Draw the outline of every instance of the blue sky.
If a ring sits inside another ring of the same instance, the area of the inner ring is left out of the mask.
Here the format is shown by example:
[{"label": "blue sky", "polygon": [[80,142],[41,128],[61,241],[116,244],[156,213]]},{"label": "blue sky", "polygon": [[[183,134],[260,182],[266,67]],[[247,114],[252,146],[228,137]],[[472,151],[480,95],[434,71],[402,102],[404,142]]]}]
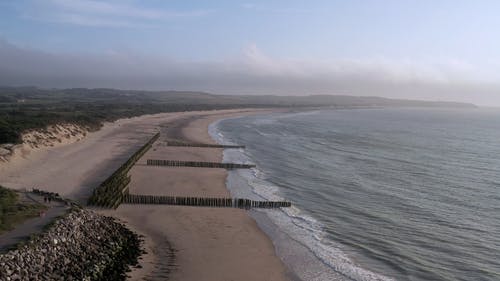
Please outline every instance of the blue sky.
[{"label": "blue sky", "polygon": [[[2,84],[22,84],[24,80],[13,73],[23,65],[12,59],[12,51],[22,57],[33,56],[41,69],[48,67],[74,73],[74,86],[99,86],[159,89],[173,88],[214,91],[228,93],[253,93],[249,85],[259,84],[254,89],[255,93],[297,94],[320,93],[368,95],[373,94],[405,98],[477,101],[483,104],[500,101],[496,89],[500,71],[500,37],[498,33],[500,26],[500,1],[433,0],[297,1],[225,1],[53,0],[0,0],[0,39],[3,45],[0,49],[14,66],[4,68],[11,80],[1,79]],[[107,83],[102,79],[93,81],[91,75],[83,70],[89,68],[88,61],[110,65],[112,69],[121,69],[127,64],[142,72],[154,73],[157,79],[171,81],[164,84],[141,78],[133,71],[114,77]],[[30,70],[22,70],[34,76],[43,76],[46,80],[26,76],[25,84],[35,83],[41,86],[72,86],[71,82],[57,83],[57,73],[35,73]],[[120,84],[120,79],[135,78],[138,84]],[[72,70],[66,63],[71,58],[79,62]],[[169,70],[168,77],[157,76],[156,71]],[[271,76],[275,79],[261,80],[263,75]],[[215,82],[229,87],[214,87]],[[76,78],[83,75],[85,82]],[[413,83],[417,88],[409,91]],[[486,92],[478,97],[478,91]],[[296,79],[305,81],[301,85]]]}]

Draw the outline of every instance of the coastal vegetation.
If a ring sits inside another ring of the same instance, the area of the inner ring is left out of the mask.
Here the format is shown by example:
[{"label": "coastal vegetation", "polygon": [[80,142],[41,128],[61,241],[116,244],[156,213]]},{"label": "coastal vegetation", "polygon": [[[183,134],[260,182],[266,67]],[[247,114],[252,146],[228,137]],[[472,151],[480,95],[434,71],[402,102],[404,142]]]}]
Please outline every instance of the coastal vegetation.
[{"label": "coastal vegetation", "polygon": [[0,186],[0,234],[4,232],[12,229],[15,225],[19,224],[28,219],[34,217],[39,216],[40,211],[42,211],[47,208],[43,205],[35,203],[28,203],[20,201],[20,195],[16,192],[7,188]]},{"label": "coastal vegetation", "polygon": [[289,96],[217,95],[200,92],[162,91],[158,92],[105,89],[42,89],[34,87],[0,87],[0,144],[9,143],[22,143],[21,134],[30,129],[43,129],[49,125],[64,123],[71,123],[87,127],[94,130],[100,128],[103,122],[147,114],[201,110],[208,110],[250,107],[256,108],[277,107],[295,108],[308,107],[371,107],[375,106],[448,107],[473,107],[472,104],[445,102],[432,102],[390,99],[375,97],[360,97],[333,95],[300,96]]}]

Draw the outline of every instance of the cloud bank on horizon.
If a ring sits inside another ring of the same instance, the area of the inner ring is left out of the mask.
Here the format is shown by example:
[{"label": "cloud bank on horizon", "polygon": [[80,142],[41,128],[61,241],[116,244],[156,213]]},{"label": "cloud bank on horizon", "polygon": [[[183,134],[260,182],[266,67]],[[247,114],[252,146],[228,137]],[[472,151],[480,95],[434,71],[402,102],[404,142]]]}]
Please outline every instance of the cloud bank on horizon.
[{"label": "cloud bank on horizon", "polygon": [[[325,32],[311,39],[313,45],[280,47],[280,44],[291,44],[298,38],[303,40],[300,29],[295,36],[293,30],[278,41],[270,38],[281,36],[270,26],[261,26],[253,17],[271,17],[270,22],[300,17],[314,21],[313,17],[321,17],[322,13],[292,6],[270,7],[261,3],[243,3],[230,9],[221,2],[218,8],[199,7],[195,5],[176,4],[172,7],[146,6],[137,1],[50,0],[46,1],[27,0],[15,5],[0,4],[10,11],[0,24],[0,61],[0,85],[33,85],[41,87],[75,87],[159,90],[192,90],[228,94],[275,94],[284,95],[329,94],[368,95],[410,99],[443,100],[470,102],[482,105],[500,105],[500,70],[492,59],[486,65],[479,56],[473,63],[461,56],[432,56],[422,59],[422,54],[394,56],[361,48],[359,38],[348,38],[339,46],[356,49],[344,54],[336,54],[328,49],[318,51],[313,48],[323,43],[339,47],[321,36],[342,37],[346,34]],[[228,22],[220,18],[226,13],[234,13],[235,9],[239,11],[241,20],[236,20],[234,30],[228,27]],[[299,48],[311,51],[309,56],[299,56],[287,49]],[[370,32],[367,24],[353,27],[353,32]],[[173,44],[172,49],[164,50],[151,47],[157,45]],[[240,33],[258,38],[254,41],[238,38]],[[317,25],[309,26],[305,23],[306,34],[311,34]],[[167,43],[158,36],[162,34],[171,36]],[[484,49],[486,53],[496,45],[491,42]],[[383,47],[390,55],[394,46]],[[17,36],[20,31],[27,32],[27,37]],[[227,36],[219,39],[219,33],[225,31]],[[399,40],[399,49],[406,48],[400,43],[407,38]],[[205,32],[197,33],[201,27],[205,27]],[[201,52],[200,57],[188,55]],[[39,29],[43,36],[38,36],[35,31]],[[80,45],[88,40],[88,47]],[[463,55],[471,50],[461,50]],[[193,39],[189,35],[202,37]],[[413,50],[407,46],[407,53]]]}]

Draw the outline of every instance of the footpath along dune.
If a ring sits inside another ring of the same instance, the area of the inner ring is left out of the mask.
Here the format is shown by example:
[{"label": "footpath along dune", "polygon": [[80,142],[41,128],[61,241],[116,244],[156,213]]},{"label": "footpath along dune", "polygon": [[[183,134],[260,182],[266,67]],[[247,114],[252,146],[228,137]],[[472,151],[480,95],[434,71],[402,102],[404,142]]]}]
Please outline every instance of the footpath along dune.
[{"label": "footpath along dune", "polygon": [[[286,280],[285,268],[276,256],[271,242],[244,210],[171,206],[160,206],[122,205],[116,210],[100,210],[104,214],[114,216],[124,221],[134,230],[144,235],[147,254],[143,256],[141,267],[130,273],[132,280],[157,280],[169,276],[169,280]],[[90,192],[96,186],[122,163],[158,129],[175,137],[182,136],[191,141],[212,142],[207,131],[208,124],[218,119],[257,112],[244,110],[226,110],[220,111],[175,113],[144,116],[123,120],[107,125],[100,131],[88,134],[86,138],[76,143],[40,151],[0,166],[0,184],[18,189],[35,187],[59,193],[72,199],[83,201]],[[130,193],[189,196],[230,196],[225,186],[226,171],[222,169],[209,169],[162,167],[147,167],[143,165],[148,158],[206,161],[221,161],[223,150],[210,148],[169,147],[160,145],[164,135],[131,171]]]}]

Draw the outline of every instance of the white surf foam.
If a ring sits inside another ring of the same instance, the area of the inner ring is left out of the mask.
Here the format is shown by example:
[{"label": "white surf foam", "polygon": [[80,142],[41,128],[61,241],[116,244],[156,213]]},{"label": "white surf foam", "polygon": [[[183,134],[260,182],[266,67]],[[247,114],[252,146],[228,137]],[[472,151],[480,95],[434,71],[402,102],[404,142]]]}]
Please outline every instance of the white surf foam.
[{"label": "white surf foam", "polygon": [[[308,268],[316,270],[320,267],[287,264],[293,273],[303,280],[313,281],[334,280],[378,281],[395,280],[366,269],[355,263],[341,250],[341,246],[325,238],[324,227],[320,222],[297,207],[293,206],[289,208],[285,208],[278,210],[254,210],[257,212],[265,214],[280,231],[293,241],[303,246],[322,263],[327,266],[325,272],[312,272]],[[267,181],[265,172],[257,168],[255,169],[230,171],[229,179],[233,179],[233,183],[228,179],[228,188],[233,196],[251,196],[255,199],[279,201],[283,199],[279,187]],[[251,156],[247,150],[224,150],[224,162],[232,162],[251,163]],[[235,144],[230,139],[223,135],[218,128],[220,120],[209,126],[209,133],[219,144]],[[300,259],[294,261],[299,263]]]}]

